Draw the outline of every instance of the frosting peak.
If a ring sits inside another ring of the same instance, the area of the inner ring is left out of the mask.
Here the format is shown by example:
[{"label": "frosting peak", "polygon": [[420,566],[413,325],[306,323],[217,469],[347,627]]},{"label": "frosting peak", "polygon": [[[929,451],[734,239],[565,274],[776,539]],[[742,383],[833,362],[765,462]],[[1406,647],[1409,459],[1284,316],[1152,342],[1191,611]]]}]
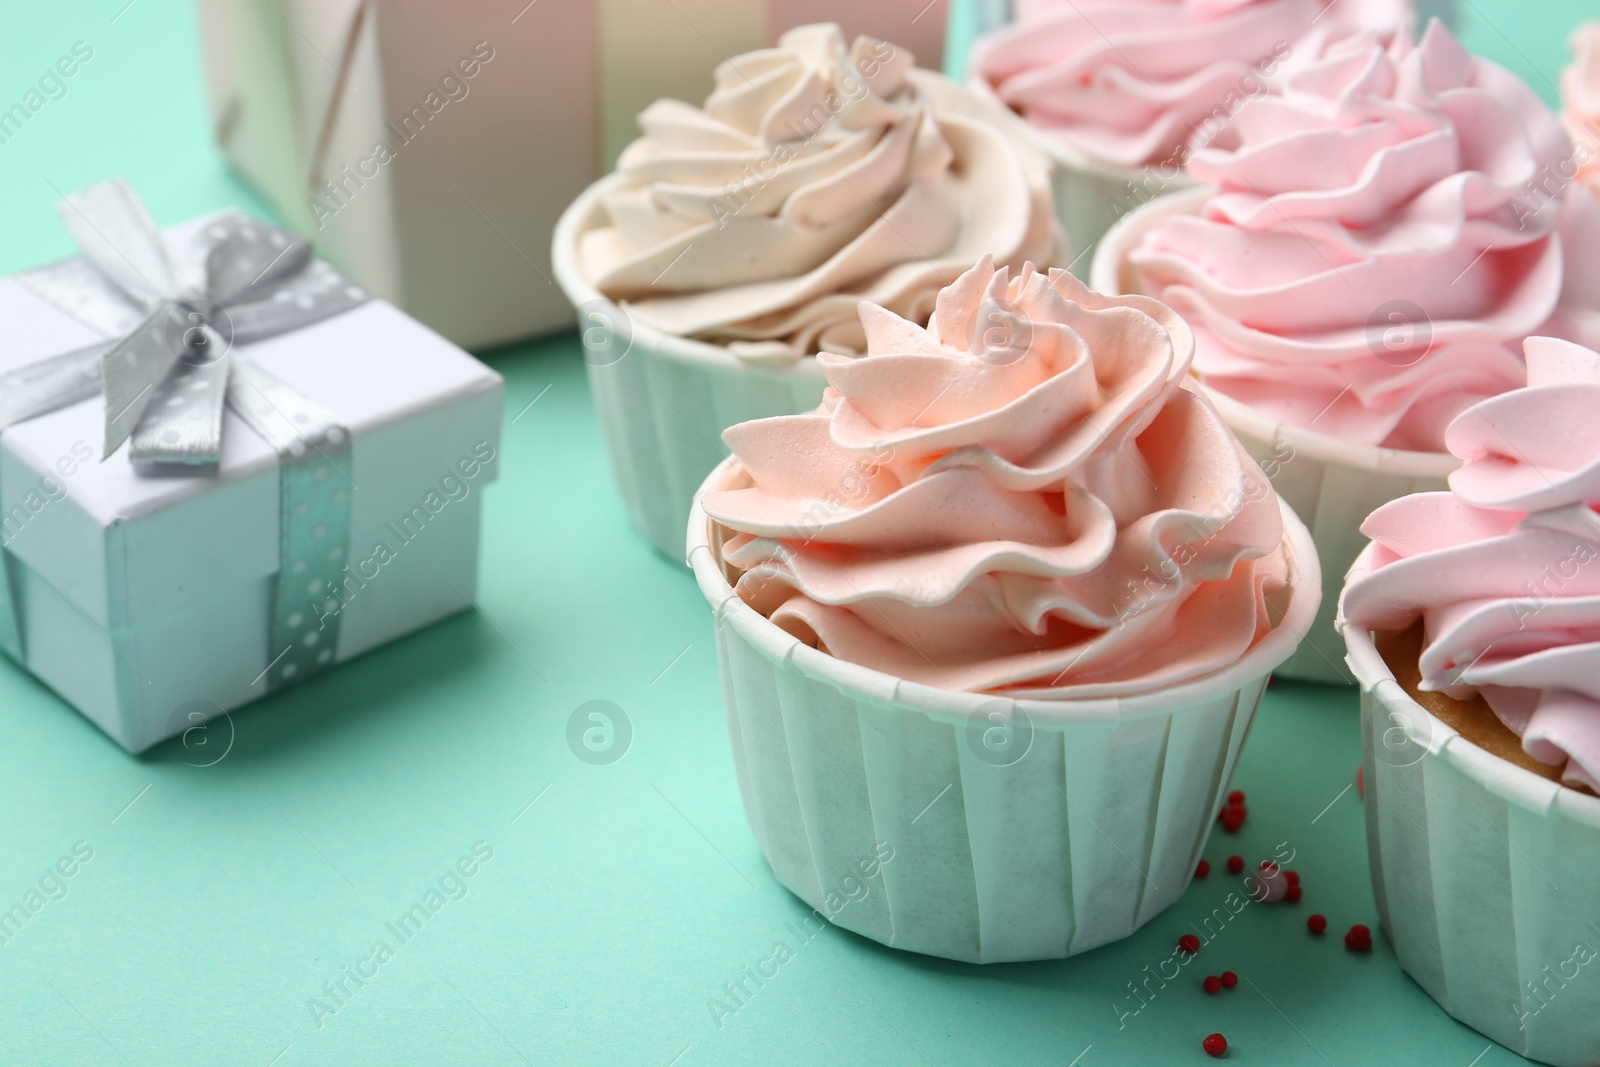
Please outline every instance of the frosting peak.
[{"label": "frosting peak", "polygon": [[1521,736],[1527,753],[1545,763],[1564,767],[1564,781],[1600,791],[1600,564],[1600,391],[1600,353],[1552,338],[1530,338],[1526,343],[1529,385],[1482,402],[1453,420],[1445,438],[1451,452],[1465,462],[1450,478],[1450,492],[1419,494],[1393,501],[1372,514],[1361,529],[1375,541],[1369,573],[1348,587],[1343,608],[1349,620],[1375,630],[1403,630],[1422,617],[1426,637],[1421,660],[1422,688],[1462,699],[1479,692],[1506,726]]},{"label": "frosting peak", "polygon": [[1418,45],[1355,37],[1336,42],[1288,75],[1282,95],[1252,100],[1190,164],[1191,176],[1218,188],[1197,215],[1178,216],[1148,234],[1130,258],[1147,290],[1170,303],[1197,327],[1196,368],[1208,384],[1273,417],[1354,442],[1423,451],[1441,451],[1445,425],[1470,404],[1523,384],[1520,342],[1536,332],[1567,332],[1553,325],[1567,281],[1561,228],[1569,212],[1565,195],[1530,196],[1558,173],[1573,149],[1556,116],[1516,76],[1471,54],[1436,20]]},{"label": "frosting peak", "polygon": [[1155,300],[1094,294],[1065,272],[1022,269],[1015,277],[986,258],[941,293],[926,329],[865,302],[860,311],[867,348],[865,357],[818,356],[830,388],[814,413],[739,424],[724,434],[752,486],[703,496],[704,511],[724,529],[723,559],[739,572],[735,591],[779,626],[832,655],[917,682],[954,689],[1096,696],[1131,693],[1201,677],[1232,664],[1272,628],[1287,575],[1277,497],[1206,401],[1186,385],[1193,336],[1180,318]]},{"label": "frosting peak", "polygon": [[639,116],[643,136],[625,150],[603,199],[608,221],[583,235],[578,253],[584,272],[607,297],[627,302],[631,317],[671,334],[727,344],[751,358],[797,358],[825,349],[858,353],[864,343],[854,308],[867,298],[921,322],[931,310],[934,294],[986,252],[1013,263],[1053,256],[1055,237],[1046,163],[984,118],[985,103],[936,74],[913,70],[909,52],[864,36],[847,46],[837,25],[814,25],[790,31],[773,48],[739,56],[717,67],[715,90],[700,109],[671,99],[655,103]]}]

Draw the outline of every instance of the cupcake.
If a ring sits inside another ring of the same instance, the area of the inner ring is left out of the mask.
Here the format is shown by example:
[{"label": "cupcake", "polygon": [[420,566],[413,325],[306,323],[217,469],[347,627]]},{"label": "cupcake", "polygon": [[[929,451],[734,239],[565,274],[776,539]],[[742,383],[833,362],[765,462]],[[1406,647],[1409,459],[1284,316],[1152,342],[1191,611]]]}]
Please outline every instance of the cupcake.
[{"label": "cupcake", "polygon": [[1559,1065],[1592,1065],[1600,1040],[1600,986],[1579,973],[1600,958],[1600,934],[1593,911],[1600,893],[1600,632],[1600,354],[1566,341],[1537,337],[1526,341],[1528,386],[1476,404],[1450,423],[1444,441],[1463,465],[1449,477],[1449,491],[1406,496],[1377,509],[1362,526],[1374,542],[1359,558],[1341,600],[1350,664],[1361,683],[1369,851],[1380,917],[1404,969],[1452,1015],[1524,1056]]},{"label": "cupcake", "polygon": [[1047,161],[1003,128],[1012,118],[935,73],[913,69],[909,52],[865,36],[848,45],[836,25],[813,25],[787,32],[775,48],[739,56],[717,67],[715,89],[702,107],[664,99],[640,114],[643,136],[623,152],[616,173],[595,184],[568,209],[556,229],[554,251],[558,280],[579,310],[591,382],[616,473],[634,521],[661,551],[679,559],[692,491],[725,453],[717,442],[722,429],[739,421],[814,408],[824,389],[814,354],[860,352],[864,341],[855,305],[867,299],[919,323],[931,313],[936,294],[986,253],[1013,265],[1057,257]]},{"label": "cupcake", "polygon": [[[1419,490],[1440,489],[1457,460],[1444,451],[1444,427],[1471,404],[1525,384],[1521,341],[1537,332],[1582,338],[1586,313],[1567,307],[1568,258],[1580,245],[1564,239],[1562,228],[1579,225],[1565,189],[1544,197],[1529,192],[1569,158],[1573,147],[1555,114],[1512,73],[1472,55],[1436,20],[1417,46],[1358,37],[1335,42],[1289,77],[1283,95],[1251,101],[1190,164],[1190,174],[1209,185],[1154,202],[1125,220],[1100,248],[1094,273],[1096,287],[1156,295],[1184,316],[1196,330],[1196,371],[1228,421],[1315,533],[1327,583],[1339,582],[1364,543],[1357,522],[1385,501]],[[1348,681],[1329,604],[1311,637],[1282,673],[1295,677]]]},{"label": "cupcake", "polygon": [[776,876],[815,907],[877,847],[892,851],[859,903],[829,916],[840,925],[894,947],[974,962],[1066,957],[1129,934],[1180,897],[1194,869],[1270,671],[1291,652],[1320,602],[1319,570],[1308,535],[1187,376],[1194,336],[1178,315],[1148,297],[1103,298],[1062,270],[1009,272],[986,258],[942,292],[926,328],[871,302],[860,305],[865,357],[818,356],[829,389],[816,411],[736,425],[724,435],[734,454],[706,480],[689,523],[690,564],[716,615],[725,701],[745,812]]},{"label": "cupcake", "polygon": [[[1015,23],[978,38],[969,56],[969,82],[1021,115],[1055,164],[1056,208],[1076,253],[1088,254],[1115,220],[1155,196],[1191,185],[1185,174],[1188,157],[1248,101],[1267,94],[1288,60],[1327,39],[1366,29],[1380,34],[1410,33],[1411,6],[1408,0],[1018,0]],[[1086,275],[1091,260],[1084,257],[1081,272]]]},{"label": "cupcake", "polygon": [[1563,117],[1575,147],[1572,170],[1575,177],[1600,195],[1600,22],[1589,22],[1579,27],[1571,37],[1571,47],[1576,61],[1562,73],[1561,86],[1564,110]]}]

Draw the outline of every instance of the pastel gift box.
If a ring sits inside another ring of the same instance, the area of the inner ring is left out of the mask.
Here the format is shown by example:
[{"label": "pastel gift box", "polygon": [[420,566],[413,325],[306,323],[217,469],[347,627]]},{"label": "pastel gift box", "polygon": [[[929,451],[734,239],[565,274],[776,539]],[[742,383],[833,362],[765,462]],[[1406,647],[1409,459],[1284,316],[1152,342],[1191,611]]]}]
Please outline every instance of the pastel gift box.
[{"label": "pastel gift box", "polygon": [[[0,520],[4,521],[4,554],[25,666],[129,751],[140,751],[213,715],[260,698],[291,679],[276,678],[269,644],[282,546],[279,454],[230,407],[224,413],[221,461],[214,467],[152,473],[129,462],[126,446],[100,462],[106,401],[99,395],[6,428],[0,436]],[[330,412],[349,434],[349,451],[326,472],[341,494],[347,481],[350,513],[347,576],[331,631],[309,618],[304,628],[338,635],[314,655],[341,662],[468,607],[475,592],[482,489],[495,478],[503,393],[500,376],[384,301],[375,299],[303,328],[235,348],[234,352]],[[0,375],[107,339],[15,278],[0,279]],[[210,220],[200,219],[163,231],[169,253],[192,241]]]},{"label": "pastel gift box", "polygon": [[807,22],[839,21],[848,34],[871,34],[911,50],[927,66],[938,67],[943,54],[944,0],[760,0],[456,0],[199,0],[217,142],[291,226],[315,238],[324,254],[348,276],[461,345],[480,348],[571,325],[573,311],[551,278],[550,238],[562,210],[606,170],[637,133],[636,114],[661,96],[699,102],[709,92],[717,63],[773,42],[785,30]]}]

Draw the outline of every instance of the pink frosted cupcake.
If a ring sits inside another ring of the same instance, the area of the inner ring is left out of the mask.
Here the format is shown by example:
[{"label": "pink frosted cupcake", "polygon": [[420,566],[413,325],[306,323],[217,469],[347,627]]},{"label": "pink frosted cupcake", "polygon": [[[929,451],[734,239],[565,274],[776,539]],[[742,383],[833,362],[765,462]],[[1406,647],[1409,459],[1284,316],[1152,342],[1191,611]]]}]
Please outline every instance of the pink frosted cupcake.
[{"label": "pink frosted cupcake", "polygon": [[1558,339],[1536,338],[1526,341],[1528,386],[1476,404],[1449,425],[1445,444],[1464,465],[1449,477],[1450,491],[1405,496],[1378,509],[1362,527],[1374,540],[1352,571],[1341,605],[1351,665],[1362,683],[1366,795],[1373,880],[1383,923],[1405,969],[1451,1014],[1523,1055],[1558,1065],[1590,1065],[1600,1044],[1600,985],[1584,981],[1576,971],[1600,956],[1600,935],[1589,920],[1600,889],[1600,735],[1600,395],[1600,354]]},{"label": "pink frosted cupcake", "polygon": [[1063,271],[1010,273],[986,259],[941,293],[928,328],[864,302],[865,357],[818,356],[830,387],[816,412],[735,425],[725,436],[735,455],[708,478],[689,526],[691,564],[718,617],[725,700],[747,816],[778,878],[816,906],[858,858],[887,841],[896,856],[866,901],[834,921],[896,947],[981,962],[1066,956],[1126,935],[1178,898],[1192,873],[1268,674],[1291,650],[1318,605],[1317,565],[1307,535],[1187,376],[1193,334],[1166,306],[1142,297],[1102,298]]},{"label": "pink frosted cupcake", "polygon": [[1055,163],[1056,209],[1077,253],[1090,250],[1115,220],[1153,196],[1190,185],[1184,174],[1193,145],[1202,144],[1249,100],[1267,94],[1287,62],[1331,38],[1365,30],[1385,35],[1411,32],[1411,0],[1017,0],[1015,23],[978,38],[969,57],[969,81],[1022,116]]},{"label": "pink frosted cupcake", "polygon": [[[1521,341],[1539,331],[1581,339],[1594,334],[1596,317],[1577,308],[1596,271],[1569,269],[1578,244],[1562,235],[1594,226],[1593,198],[1570,208],[1565,188],[1548,197],[1528,192],[1570,158],[1573,147],[1555,114],[1515,75],[1467,53],[1443,25],[1434,21],[1417,47],[1357,37],[1338,42],[1291,74],[1282,96],[1252,101],[1190,164],[1190,173],[1210,186],[1153,203],[1125,221],[1101,247],[1094,275],[1097,287],[1157,295],[1190,321],[1197,334],[1195,368],[1233,428],[1258,458],[1272,457],[1275,485],[1313,527],[1329,582],[1337,582],[1363,545],[1356,521],[1389,498],[1437,487],[1457,462],[1443,450],[1444,426],[1472,404],[1525,383]],[[1286,674],[1331,680],[1343,675],[1330,609]]]}]

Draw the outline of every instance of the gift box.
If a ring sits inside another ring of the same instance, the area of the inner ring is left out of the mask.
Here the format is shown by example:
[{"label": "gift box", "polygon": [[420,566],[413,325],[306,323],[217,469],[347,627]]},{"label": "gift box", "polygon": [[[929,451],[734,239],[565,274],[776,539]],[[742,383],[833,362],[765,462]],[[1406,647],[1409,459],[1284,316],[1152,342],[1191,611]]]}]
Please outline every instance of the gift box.
[{"label": "gift box", "polygon": [[809,22],[838,20],[849,34],[869,33],[911,50],[925,65],[938,67],[943,55],[944,0],[884,0],[868,5],[838,0],[540,0],[460,0],[449,5],[418,0],[199,0],[216,137],[223,150],[291,226],[311,236],[343,273],[460,344],[479,348],[570,325],[573,311],[552,280],[549,253],[554,226],[563,209],[606,170],[638,132],[634,117],[656,98],[702,100],[718,62],[773,42],[787,28]]},{"label": "gift box", "polygon": [[311,258],[306,241],[229,211],[157,232],[128,188],[117,181],[69,197],[61,212],[85,256],[0,280],[0,526],[0,647],[129,750],[137,752],[215,715],[307,679],[376,646],[469,607],[475,592],[482,489],[495,478],[504,388],[498,375],[432,331]]}]

